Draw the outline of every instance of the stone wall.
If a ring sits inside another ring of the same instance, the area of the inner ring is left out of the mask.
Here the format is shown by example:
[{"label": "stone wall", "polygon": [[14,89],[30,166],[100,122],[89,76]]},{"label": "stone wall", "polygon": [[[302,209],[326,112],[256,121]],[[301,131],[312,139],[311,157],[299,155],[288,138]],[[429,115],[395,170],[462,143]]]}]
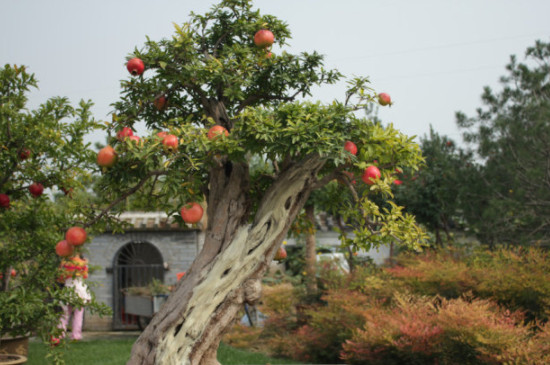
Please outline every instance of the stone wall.
[{"label": "stone wall", "polygon": [[[162,255],[165,270],[164,275],[164,284],[173,285],[176,281],[176,273],[188,270],[197,254],[202,235],[200,231],[183,229],[177,230],[151,230],[143,229],[122,234],[115,234],[107,233],[95,236],[87,246],[88,251],[85,255],[89,261],[90,271],[88,282],[90,288],[98,301],[113,307],[113,268],[117,254],[122,247],[129,243],[136,242],[146,242],[156,247]],[[102,318],[86,313],[84,330],[112,330],[112,317]]]}]

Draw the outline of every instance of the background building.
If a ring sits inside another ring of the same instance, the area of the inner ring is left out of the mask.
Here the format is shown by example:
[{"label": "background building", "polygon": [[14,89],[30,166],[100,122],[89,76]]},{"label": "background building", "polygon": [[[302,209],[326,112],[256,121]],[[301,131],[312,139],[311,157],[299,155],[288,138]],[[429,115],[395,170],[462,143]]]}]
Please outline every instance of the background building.
[{"label": "background building", "polygon": [[[166,214],[161,212],[125,212],[119,218],[130,224],[124,233],[107,232],[94,236],[89,246],[87,257],[90,266],[89,285],[99,302],[105,303],[113,309],[113,316],[101,318],[86,312],[84,330],[121,330],[138,328],[138,317],[125,313],[124,290],[130,287],[146,287],[154,278],[168,286],[176,284],[177,274],[188,270],[204,242],[204,236],[201,230],[184,227],[172,222]],[[331,218],[322,213],[316,217],[316,240],[318,246],[333,246],[335,251],[340,244],[337,233],[332,228]],[[390,247],[382,247],[368,252],[360,251],[358,255],[371,257],[376,264],[382,264],[390,255]],[[295,239],[287,238],[287,245],[296,245]]]},{"label": "background building", "polygon": [[146,286],[154,278],[168,285],[172,285],[176,283],[177,278],[176,274],[188,270],[197,254],[203,241],[202,231],[180,226],[170,221],[165,213],[157,212],[148,213],[142,212],[128,212],[121,215],[120,219],[129,223],[130,227],[123,234],[108,232],[95,236],[89,246],[87,257],[90,267],[88,282],[98,301],[102,302],[112,307],[113,311],[113,316],[109,318],[95,316],[86,312],[85,330],[108,330],[133,329],[137,328],[136,317],[125,314],[123,290],[129,287]]}]

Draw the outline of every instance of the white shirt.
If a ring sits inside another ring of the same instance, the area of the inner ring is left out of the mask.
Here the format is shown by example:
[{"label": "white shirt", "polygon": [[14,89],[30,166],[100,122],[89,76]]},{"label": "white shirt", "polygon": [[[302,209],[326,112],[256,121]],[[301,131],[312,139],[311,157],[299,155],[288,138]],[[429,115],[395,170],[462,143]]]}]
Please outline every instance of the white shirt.
[{"label": "white shirt", "polygon": [[79,298],[80,298],[86,302],[89,302],[91,299],[91,294],[89,293],[87,285],[86,285],[81,277],[77,277],[73,278],[68,278],[65,282],[65,286],[74,288],[75,291]]}]

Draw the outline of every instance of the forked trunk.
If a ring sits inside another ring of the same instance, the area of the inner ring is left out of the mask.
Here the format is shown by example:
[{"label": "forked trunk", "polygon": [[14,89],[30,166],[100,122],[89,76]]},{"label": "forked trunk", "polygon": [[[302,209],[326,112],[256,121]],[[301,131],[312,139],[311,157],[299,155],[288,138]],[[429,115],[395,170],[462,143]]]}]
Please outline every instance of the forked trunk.
[{"label": "forked trunk", "polygon": [[208,213],[209,221],[204,246],[186,275],[135,343],[128,364],[179,364],[202,365],[218,364],[216,357],[218,345],[223,333],[232,322],[245,303],[253,304],[261,297],[261,279],[292,222],[306,201],[317,174],[324,162],[317,156],[309,156],[282,173],[264,195],[252,224],[247,223],[248,170],[246,166],[228,163],[213,170],[211,175]]}]

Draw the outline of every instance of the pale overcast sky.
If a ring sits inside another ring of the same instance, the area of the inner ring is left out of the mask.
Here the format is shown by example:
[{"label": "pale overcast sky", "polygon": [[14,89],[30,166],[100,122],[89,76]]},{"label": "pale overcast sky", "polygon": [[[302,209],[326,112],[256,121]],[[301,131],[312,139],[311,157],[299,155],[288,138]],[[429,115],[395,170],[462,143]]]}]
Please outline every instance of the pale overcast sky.
[{"label": "pale overcast sky", "polygon": [[[498,78],[503,75],[510,55],[515,54],[522,60],[526,48],[534,44],[536,39],[550,42],[550,0],[391,0],[379,1],[357,0],[258,0],[253,3],[264,13],[275,15],[288,23],[293,35],[286,50],[295,53],[315,50],[326,56],[326,65],[349,75],[367,75],[378,92],[389,92],[395,104],[390,108],[380,108],[379,117],[386,123],[392,123],[406,134],[421,136],[428,133],[430,123],[440,133],[459,140],[460,134],[455,125],[454,112],[462,111],[472,115],[481,104],[480,96],[485,85],[498,88]],[[90,99],[95,103],[94,116],[101,120],[110,120],[110,104],[117,99],[120,79],[128,78],[124,57],[144,44],[146,34],[156,41],[173,35],[173,22],[180,24],[188,20],[190,11],[202,14],[218,1],[208,0],[103,0],[87,1],[65,0],[2,0],[0,15],[0,64],[25,64],[38,76],[40,90],[31,94],[32,107],[52,96],[68,96],[75,105],[80,99]],[[343,96],[344,85],[315,90],[314,98],[328,101]],[[103,136],[96,136],[97,140],[103,142]]]}]

